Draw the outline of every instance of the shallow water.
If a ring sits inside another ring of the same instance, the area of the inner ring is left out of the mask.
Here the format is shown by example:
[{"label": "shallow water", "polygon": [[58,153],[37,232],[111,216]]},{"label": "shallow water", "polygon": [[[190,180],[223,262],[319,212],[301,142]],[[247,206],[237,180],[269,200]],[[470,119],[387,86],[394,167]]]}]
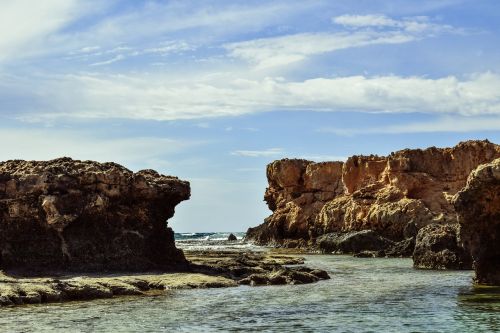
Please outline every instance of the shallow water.
[{"label": "shallow water", "polygon": [[332,332],[491,332],[500,331],[500,294],[493,289],[473,289],[471,285],[472,271],[414,271],[411,259],[367,259],[338,256],[306,256],[308,266],[327,269],[333,279],[309,285],[256,287],[241,287],[222,289],[188,290],[171,291],[167,296],[121,298],[86,302],[5,308],[0,310],[0,332],[24,332],[28,331],[47,332],[204,332],[227,331]]}]

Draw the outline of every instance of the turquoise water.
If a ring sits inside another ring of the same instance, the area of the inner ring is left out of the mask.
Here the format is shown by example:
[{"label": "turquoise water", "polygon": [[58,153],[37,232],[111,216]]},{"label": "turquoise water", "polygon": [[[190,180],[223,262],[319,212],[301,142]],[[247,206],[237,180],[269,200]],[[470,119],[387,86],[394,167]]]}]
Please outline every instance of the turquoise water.
[{"label": "turquoise water", "polygon": [[411,259],[367,259],[338,256],[317,255],[307,257],[307,265],[327,269],[333,279],[309,285],[256,287],[241,287],[222,289],[188,290],[173,291],[163,296],[120,298],[78,303],[55,304],[5,308],[0,310],[0,332],[211,332],[224,331],[309,332],[491,332],[500,331],[500,295],[492,289],[476,290],[471,287],[472,272],[449,271],[443,272],[413,270]]}]

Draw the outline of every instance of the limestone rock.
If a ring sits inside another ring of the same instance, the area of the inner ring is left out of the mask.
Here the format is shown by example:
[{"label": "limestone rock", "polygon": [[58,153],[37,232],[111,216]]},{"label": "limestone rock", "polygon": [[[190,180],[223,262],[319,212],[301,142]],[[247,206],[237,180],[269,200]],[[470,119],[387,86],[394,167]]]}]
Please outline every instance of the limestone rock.
[{"label": "limestone rock", "polygon": [[106,270],[138,270],[162,267],[185,263],[183,252],[175,247],[172,229],[167,227],[167,219],[173,216],[175,206],[190,196],[189,183],[170,176],[163,176],[152,170],[145,170],[135,173],[115,163],[101,163],[61,158],[49,161],[29,161],[15,160],[0,163],[0,267],[32,270],[41,269]]},{"label": "limestone rock", "polygon": [[405,149],[386,156],[355,156],[348,158],[346,162],[330,162],[316,163],[304,160],[284,159],[273,162],[267,166],[268,187],[265,193],[265,200],[273,213],[259,226],[248,230],[246,238],[262,245],[309,247],[314,246],[318,237],[329,233],[371,230],[381,236],[397,242],[415,237],[419,229],[433,223],[457,223],[456,212],[451,200],[460,189],[465,186],[469,173],[478,166],[500,157],[500,146],[486,141],[465,141],[452,148]]},{"label": "limestone rock", "polygon": [[494,285],[500,285],[500,158],[489,163],[478,167],[471,173],[464,189],[457,193],[454,199],[455,208],[459,215],[460,233],[460,238],[466,248],[470,249],[473,261],[473,266],[475,270],[475,278],[478,283]]},{"label": "limestone rock", "polygon": [[471,261],[470,254],[461,247],[457,239],[458,233],[458,224],[447,224],[445,225],[431,224],[419,230],[416,240],[415,249],[413,255],[414,267],[424,269],[471,269]]}]

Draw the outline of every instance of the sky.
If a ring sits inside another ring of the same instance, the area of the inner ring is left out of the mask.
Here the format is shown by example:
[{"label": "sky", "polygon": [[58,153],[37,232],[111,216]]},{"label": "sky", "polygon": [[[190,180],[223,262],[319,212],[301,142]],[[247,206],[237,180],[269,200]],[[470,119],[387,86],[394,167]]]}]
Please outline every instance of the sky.
[{"label": "sky", "polygon": [[304,158],[315,161],[343,160],[354,154],[385,154],[405,148],[447,147],[469,139],[487,139],[500,144],[500,2],[496,0],[425,0],[247,1],[25,0],[0,0],[0,160],[16,159],[43,160],[66,156],[75,158],[117,162],[134,171],[150,168],[191,181],[192,199],[180,204],[169,224],[178,232],[241,231],[261,223],[270,212],[262,200],[267,183],[265,171],[266,164],[281,158]]}]

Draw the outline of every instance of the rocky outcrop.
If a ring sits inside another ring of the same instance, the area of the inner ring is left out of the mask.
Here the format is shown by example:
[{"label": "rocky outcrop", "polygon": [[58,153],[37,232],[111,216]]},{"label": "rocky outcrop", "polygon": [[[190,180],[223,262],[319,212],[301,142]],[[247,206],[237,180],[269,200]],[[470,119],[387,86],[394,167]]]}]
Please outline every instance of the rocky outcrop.
[{"label": "rocky outcrop", "polygon": [[268,187],[265,194],[265,199],[273,214],[265,220],[264,224],[248,230],[247,238],[259,244],[301,247],[314,246],[318,237],[330,233],[370,230],[395,242],[414,239],[419,229],[432,223],[444,224],[457,223],[455,209],[451,201],[452,197],[465,185],[469,173],[479,165],[487,163],[500,156],[500,146],[486,141],[466,141],[452,148],[405,149],[385,157],[375,156],[355,156],[348,158],[346,162],[333,162],[315,163],[310,161],[285,159],[276,161],[267,166]]},{"label": "rocky outcrop", "polygon": [[458,224],[449,224],[445,225],[431,224],[420,229],[417,235],[415,247],[413,255],[414,267],[422,269],[471,269],[471,259],[470,255],[459,243],[457,238],[458,234]]},{"label": "rocky outcrop", "polygon": [[135,173],[115,163],[101,163],[60,158],[52,161],[28,161],[14,160],[0,163],[0,267],[4,269],[25,269],[31,271],[39,269],[102,270],[139,270],[168,267],[186,262],[183,253],[175,247],[174,236],[166,221],[173,216],[175,205],[190,197],[190,184],[175,177],[161,175],[152,170],[145,170]]},{"label": "rocky outcrop", "polygon": [[455,195],[454,202],[455,208],[459,215],[460,233],[460,238],[465,247],[469,248],[472,256],[475,273],[475,280],[480,284],[500,285],[500,159],[496,159],[490,163],[480,166],[471,173],[468,179],[465,188]]}]

